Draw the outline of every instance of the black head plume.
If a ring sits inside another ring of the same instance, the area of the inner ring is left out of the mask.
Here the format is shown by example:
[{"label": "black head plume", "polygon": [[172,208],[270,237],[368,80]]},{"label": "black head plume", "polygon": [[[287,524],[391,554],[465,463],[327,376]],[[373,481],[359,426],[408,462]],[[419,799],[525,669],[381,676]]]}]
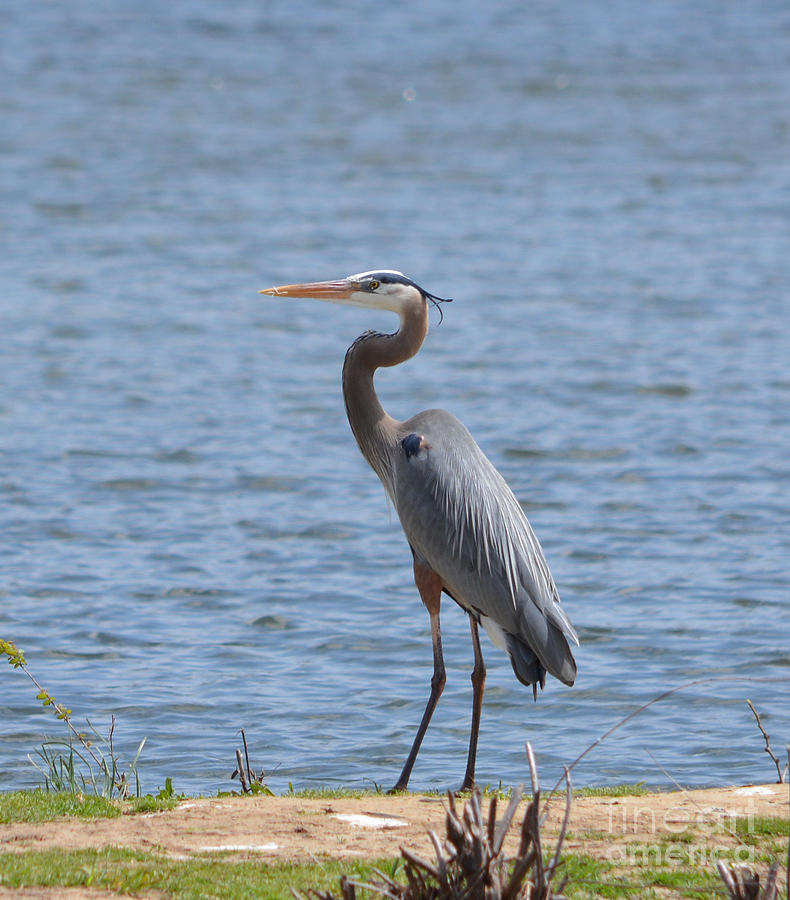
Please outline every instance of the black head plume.
[{"label": "black head plume", "polygon": [[440,325],[443,320],[443,312],[440,304],[453,302],[453,298],[442,298],[428,292],[421,288],[420,289],[423,294],[438,310],[440,314]]}]

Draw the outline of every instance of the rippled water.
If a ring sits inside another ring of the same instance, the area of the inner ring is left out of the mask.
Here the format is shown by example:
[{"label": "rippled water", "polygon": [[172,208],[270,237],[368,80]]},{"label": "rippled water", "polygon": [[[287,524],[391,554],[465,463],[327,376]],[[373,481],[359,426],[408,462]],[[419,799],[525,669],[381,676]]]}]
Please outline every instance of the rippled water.
[{"label": "rippled water", "polygon": [[[428,622],[412,582],[409,550],[378,483],[356,450],[344,416],[338,377],[345,347],[365,328],[394,325],[386,315],[258,297],[257,288],[381,267],[400,268],[440,295],[457,298],[417,358],[377,379],[385,405],[398,417],[438,404],[460,415],[515,489],[543,543],[567,609],[580,633],[579,680],[571,690],[552,680],[535,705],[501,653],[484,644],[489,673],[478,764],[480,782],[524,779],[523,740],[534,741],[546,781],[635,706],[684,681],[720,675],[655,705],[589,755],[573,774],[579,784],[641,780],[701,784],[770,779],[773,774],[744,699],[751,696],[780,749],[789,739],[790,390],[790,12],[780,3],[549,4],[438,2],[425,9],[362,2],[29,4],[14,0],[3,12],[0,111],[0,530],[0,634],[25,649],[31,668],[57,698],[101,727],[117,715],[116,742],[125,756],[147,735],[140,771],[146,791],[173,777],[176,790],[211,792],[227,786],[241,726],[273,786],[394,782],[422,712],[432,668]],[[471,649],[465,617],[449,602],[443,618],[449,682],[415,769],[413,787],[456,786],[463,773],[471,697]],[[32,785],[38,777],[25,758],[57,724],[40,710],[22,673],[0,672],[0,790]]]}]

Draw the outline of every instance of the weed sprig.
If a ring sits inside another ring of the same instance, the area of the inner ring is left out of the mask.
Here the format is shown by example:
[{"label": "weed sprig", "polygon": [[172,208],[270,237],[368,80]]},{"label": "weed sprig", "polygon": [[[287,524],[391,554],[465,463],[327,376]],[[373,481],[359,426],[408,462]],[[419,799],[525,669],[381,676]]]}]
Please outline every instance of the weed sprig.
[{"label": "weed sprig", "polygon": [[[72,722],[72,710],[57,701],[49,691],[43,687],[30,670],[23,652],[11,641],[0,638],[0,653],[14,669],[21,669],[38,690],[36,697],[45,708],[50,708],[67,727],[66,739],[46,740],[36,752],[40,762],[28,757],[32,763],[44,776],[46,789],[76,793],[89,788],[97,795],[110,799],[115,796],[125,800],[130,794],[130,783],[126,773],[121,771],[113,743],[115,720],[113,715],[106,739],[86,719],[91,735],[79,731]],[[137,797],[140,793],[137,764],[145,742],[143,738],[129,766],[129,773],[134,777]],[[102,743],[107,745],[107,754],[99,749]]]}]

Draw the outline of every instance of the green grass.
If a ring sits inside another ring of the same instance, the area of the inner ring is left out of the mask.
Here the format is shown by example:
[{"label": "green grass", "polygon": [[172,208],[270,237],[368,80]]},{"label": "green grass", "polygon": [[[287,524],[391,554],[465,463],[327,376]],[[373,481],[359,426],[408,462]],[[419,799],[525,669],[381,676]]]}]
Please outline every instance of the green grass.
[{"label": "green grass", "polygon": [[114,848],[99,850],[62,851],[55,850],[0,854],[0,886],[18,888],[29,886],[66,887],[82,886],[122,893],[161,892],[178,900],[221,896],[230,900],[238,898],[292,898],[291,888],[337,888],[341,874],[364,880],[371,878],[373,865],[385,871],[392,871],[393,861],[384,859],[372,863],[331,862],[302,865],[285,863],[271,864],[254,860],[234,861],[199,858],[187,860],[174,860],[158,855]]},{"label": "green grass", "polygon": [[609,797],[638,796],[650,794],[656,792],[645,786],[644,782],[638,783],[596,787],[588,787],[575,790],[573,793],[575,798],[594,797]]},{"label": "green grass", "polygon": [[754,859],[768,864],[776,859],[786,860],[787,854],[788,839],[790,835],[790,819],[779,817],[773,817],[753,816],[750,821],[748,817],[739,817],[735,824],[735,831],[743,844],[754,849]]},{"label": "green grass", "polygon": [[[663,865],[648,864],[635,866],[619,865],[579,854],[565,854],[562,874],[567,875],[569,880],[564,892],[570,899],[581,900],[585,898],[634,898],[665,897],[667,888],[680,896],[704,900],[719,900],[725,892],[721,881],[713,866],[685,865],[681,864]],[[633,844],[630,849],[633,858],[640,862],[642,858],[641,851],[645,849],[647,861],[654,860],[653,848],[641,848]],[[661,846],[661,858],[665,859],[666,846]]]},{"label": "green grass", "polygon": [[[396,860],[385,859],[368,862],[330,861],[307,864],[273,863],[247,859],[197,857],[187,860],[175,860],[159,855],[115,848],[99,850],[53,850],[0,854],[0,886],[13,888],[32,887],[88,887],[120,893],[160,892],[176,900],[221,896],[230,900],[253,897],[268,900],[292,897],[291,888],[305,892],[308,887],[339,892],[339,879],[344,874],[363,882],[375,877],[373,867],[391,874],[396,867]],[[714,871],[677,866],[624,869],[582,854],[567,854],[562,872],[569,877],[566,893],[570,898],[623,898],[660,896],[661,889],[670,889],[681,895],[706,900],[722,897],[722,884]]]},{"label": "green grass", "polygon": [[158,811],[175,808],[177,800],[170,798],[159,799],[150,795],[126,801],[113,801],[91,794],[75,794],[64,792],[48,792],[37,788],[37,790],[0,793],[0,823],[21,822],[33,823],[52,820],[61,816],[74,816],[84,818],[111,818],[127,813],[136,813]]},{"label": "green grass", "polygon": [[177,807],[180,799],[186,799],[182,797],[168,796],[154,796],[149,794],[143,796],[120,802],[123,812],[131,814],[166,811]]},{"label": "green grass", "polygon": [[662,835],[664,841],[685,844],[693,844],[699,840],[700,836],[698,832],[688,829],[681,832],[670,833]]},{"label": "green grass", "polygon": [[603,829],[588,829],[578,832],[571,829],[566,832],[566,840],[573,841],[578,840],[607,842],[612,840],[612,833]]},{"label": "green grass", "polygon": [[[121,894],[159,892],[176,900],[221,896],[230,900],[238,898],[291,898],[291,887],[304,892],[309,887],[339,893],[339,879],[344,874],[356,880],[366,881],[373,877],[374,866],[392,874],[397,860],[385,859],[370,862],[328,861],[308,864],[270,863],[252,859],[237,860],[227,855],[217,858],[197,856],[187,860],[175,860],[159,855],[115,848],[72,851],[54,850],[0,854],[0,886],[8,888],[37,887],[91,887]],[[684,897],[712,900],[722,897],[722,885],[712,866],[652,865],[620,866],[582,854],[565,854],[562,872],[569,880],[564,892],[574,900],[589,898],[631,898],[660,897],[668,889]]]},{"label": "green grass", "polygon": [[289,786],[289,791],[281,795],[283,797],[293,797],[303,799],[357,799],[369,797],[381,796],[384,791],[373,789],[348,789],[324,787],[299,789],[295,791]]},{"label": "green grass", "polygon": [[671,889],[685,897],[700,898],[721,898],[724,893],[722,882],[717,872],[711,868],[702,869],[698,868],[692,870],[680,868],[674,868],[645,873],[642,877],[642,882],[645,887],[666,888]]},{"label": "green grass", "polygon": [[0,793],[0,823],[19,822],[38,822],[50,820],[64,815],[88,818],[109,818],[121,815],[122,810],[119,804],[94,795],[48,792],[41,790]]},{"label": "green grass", "polygon": [[742,838],[749,836],[790,836],[790,819],[781,817],[752,816],[750,821],[749,817],[739,816],[735,824],[735,831]]},{"label": "green grass", "polygon": [[[182,797],[161,790],[159,796],[148,795],[123,801],[111,801],[89,794],[75,794],[38,789],[9,793],[0,793],[0,823],[14,821],[45,821],[61,815],[73,815],[87,817],[110,817],[124,813],[159,811],[174,808]],[[307,799],[331,800],[336,799],[359,799],[381,796],[383,792],[378,787],[370,789],[353,789],[319,787],[296,790],[290,789],[280,796]],[[594,788],[585,788],[574,792],[574,797],[611,797],[636,796],[651,793],[641,784]],[[513,790],[486,786],[484,793],[485,800],[497,795],[498,799],[509,799]],[[419,793],[445,799],[446,792],[435,790],[427,790]],[[220,792],[217,796],[248,796],[235,792]],[[409,796],[409,792],[403,792],[403,796]],[[462,801],[466,795],[460,795]]]}]

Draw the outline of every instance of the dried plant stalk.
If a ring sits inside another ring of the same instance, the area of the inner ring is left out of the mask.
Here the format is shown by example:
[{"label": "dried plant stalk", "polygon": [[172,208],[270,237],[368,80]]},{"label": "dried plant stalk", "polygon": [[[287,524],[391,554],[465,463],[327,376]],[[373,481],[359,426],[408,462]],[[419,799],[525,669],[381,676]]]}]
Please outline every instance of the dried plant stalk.
[{"label": "dried plant stalk", "polygon": [[770,738],[764,727],[760,716],[750,699],[747,699],[747,703],[755,718],[756,722],[765,742],[764,750],[771,758],[777,770],[778,778],[777,783],[781,784],[784,783],[784,775],[779,758],[776,756],[771,747]]},{"label": "dried plant stalk", "polygon": [[[519,849],[515,857],[507,857],[504,849],[505,839],[517,811],[523,792],[523,785],[515,788],[505,813],[500,821],[496,822],[497,801],[494,797],[489,804],[488,817],[484,818],[482,794],[476,789],[459,813],[453,793],[449,791],[446,809],[446,833],[443,845],[435,834],[430,834],[436,857],[435,865],[405,848],[401,848],[405,881],[398,881],[377,870],[378,882],[356,883],[344,877],[341,883],[341,900],[356,900],[355,887],[361,887],[393,900],[530,900],[563,900],[564,881],[555,891],[553,880],[561,864],[561,852],[569,822],[572,794],[569,774],[566,768],[566,805],[564,818],[551,861],[545,865],[539,812],[541,797],[537,768],[531,746],[526,744],[533,791],[521,824]],[[319,892],[312,889],[307,894],[314,900],[340,900],[330,892]],[[297,900],[304,899],[294,891]]]},{"label": "dried plant stalk", "polygon": [[777,883],[778,863],[774,863],[769,870],[762,891],[760,889],[760,876],[745,865],[730,865],[722,861],[717,861],[717,867],[720,875],[727,889],[731,900],[777,900],[778,896]]}]

